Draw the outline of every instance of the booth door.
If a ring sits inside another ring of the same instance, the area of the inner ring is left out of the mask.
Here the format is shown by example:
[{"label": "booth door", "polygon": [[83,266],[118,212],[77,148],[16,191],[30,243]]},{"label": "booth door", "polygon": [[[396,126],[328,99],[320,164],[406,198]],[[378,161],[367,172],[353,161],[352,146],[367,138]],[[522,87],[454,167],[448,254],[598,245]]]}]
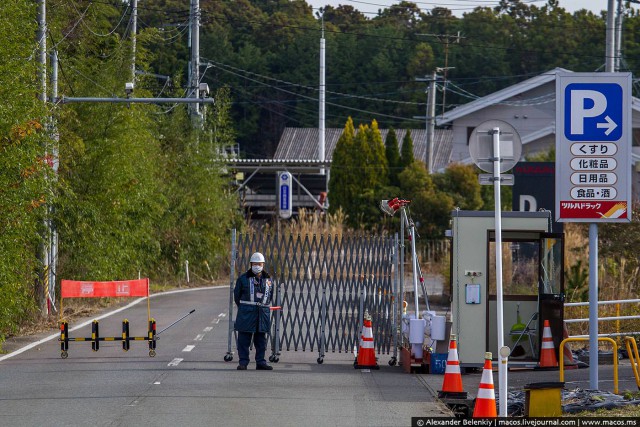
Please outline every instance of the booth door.
[{"label": "booth door", "polygon": [[542,233],[540,242],[539,295],[539,327],[538,325],[539,349],[543,334],[544,321],[549,320],[556,353],[558,357],[558,349],[563,337],[564,305],[565,296],[564,289],[564,245],[563,234],[559,233]]}]

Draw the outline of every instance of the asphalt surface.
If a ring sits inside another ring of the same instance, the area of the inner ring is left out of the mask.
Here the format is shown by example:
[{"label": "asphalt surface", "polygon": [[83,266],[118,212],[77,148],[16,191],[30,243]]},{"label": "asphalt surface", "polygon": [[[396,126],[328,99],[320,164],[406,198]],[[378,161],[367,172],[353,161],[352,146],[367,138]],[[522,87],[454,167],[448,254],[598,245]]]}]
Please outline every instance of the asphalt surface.
[{"label": "asphalt surface", "polygon": [[[5,343],[4,349],[17,352],[0,356],[0,418],[2,425],[31,426],[108,426],[143,425],[166,426],[215,425],[408,426],[412,416],[450,416],[448,409],[434,397],[442,387],[443,375],[405,374],[399,366],[388,367],[389,355],[380,355],[380,370],[367,372],[352,369],[352,354],[327,352],[322,366],[316,363],[318,352],[283,351],[273,371],[256,371],[254,362],[247,371],[236,371],[237,355],[231,363],[222,360],[227,352],[229,288],[223,287],[155,295],[149,302],[159,332],[193,309],[194,313],[159,335],[155,357],[149,357],[147,341],[133,341],[129,352],[122,351],[120,342],[101,342],[99,352],[92,352],[90,342],[71,342],[68,359],[61,359],[57,334],[17,338]],[[120,336],[122,319],[129,319],[132,336],[146,336],[147,311],[145,300],[100,319],[100,336]],[[518,370],[508,372],[509,391],[521,390],[529,383],[559,381],[559,371]],[[589,388],[589,369],[565,371],[565,389]],[[628,360],[622,360],[619,372],[619,391],[638,390]],[[599,370],[600,390],[613,391],[613,366],[603,364]],[[481,375],[479,371],[462,375],[464,388],[472,398],[476,395]],[[84,319],[70,325],[70,337],[90,337],[90,319]],[[498,396],[498,373],[494,371],[494,382]]]},{"label": "asphalt surface", "polygon": [[[352,354],[327,353],[322,365],[316,364],[317,352],[283,352],[273,371],[256,371],[254,362],[247,371],[236,371],[237,357],[231,362],[222,361],[227,351],[229,288],[222,287],[156,295],[150,299],[151,315],[156,319],[158,332],[195,308],[194,313],[160,335],[155,357],[149,357],[147,341],[132,341],[130,352],[122,352],[121,342],[101,342],[99,352],[92,352],[90,342],[70,342],[68,359],[61,359],[58,337],[24,346],[39,337],[22,338],[8,343],[5,348],[17,349],[22,352],[0,356],[0,418],[2,425],[31,426],[177,426],[205,425],[350,426],[410,426],[411,416],[446,416],[450,414],[446,407],[435,398],[429,385],[418,375],[403,374],[401,368],[387,366],[388,356],[380,356],[381,369],[368,372],[354,370]],[[120,336],[122,319],[129,319],[132,336],[145,336],[147,320],[147,303],[143,301],[100,320],[100,336]],[[87,319],[70,325],[70,337],[91,337],[90,324],[73,331]]]}]

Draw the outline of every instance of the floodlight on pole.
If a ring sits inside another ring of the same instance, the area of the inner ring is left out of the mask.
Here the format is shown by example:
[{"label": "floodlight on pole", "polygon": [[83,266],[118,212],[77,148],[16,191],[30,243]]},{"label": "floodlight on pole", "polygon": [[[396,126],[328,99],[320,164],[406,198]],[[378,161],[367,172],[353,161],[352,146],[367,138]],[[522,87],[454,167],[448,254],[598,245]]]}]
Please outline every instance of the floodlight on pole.
[{"label": "floodlight on pole", "polygon": [[393,216],[399,209],[404,207],[410,204],[411,202],[410,200],[400,199],[396,197],[396,198],[389,200],[382,200],[380,203],[380,209],[389,216]]},{"label": "floodlight on pole", "polygon": [[404,229],[405,223],[409,227],[409,231],[413,264],[413,281],[414,289],[415,311],[415,319],[419,319],[418,281],[417,274],[419,267],[416,254],[416,249],[415,245],[416,237],[415,223],[408,216],[405,208],[411,203],[411,201],[396,197],[390,200],[382,200],[380,203],[381,210],[386,214],[392,216],[399,210],[402,212],[401,227],[401,233],[404,239]]}]

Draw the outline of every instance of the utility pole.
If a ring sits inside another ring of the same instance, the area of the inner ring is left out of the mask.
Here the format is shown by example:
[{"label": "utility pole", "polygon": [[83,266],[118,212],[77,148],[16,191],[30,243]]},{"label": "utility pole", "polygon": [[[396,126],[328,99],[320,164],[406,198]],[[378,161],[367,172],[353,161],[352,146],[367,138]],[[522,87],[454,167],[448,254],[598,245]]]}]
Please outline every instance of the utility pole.
[{"label": "utility pole", "polygon": [[[55,287],[57,275],[58,247],[58,236],[56,224],[53,221],[53,208],[49,203],[48,208],[48,214],[49,218],[48,222],[49,228],[49,259],[50,263],[48,284],[50,284],[50,288],[47,294],[48,307],[50,306],[55,310]],[[57,182],[59,166],[59,134],[54,116],[52,115],[50,120],[51,130],[51,136],[53,141],[52,152],[52,157],[53,181]],[[50,101],[52,105],[56,103],[58,96],[58,55],[56,49],[51,52],[51,65],[52,69],[51,78],[51,85],[52,89]],[[47,311],[51,314],[51,309]]]},{"label": "utility pole", "polygon": [[131,0],[130,3],[132,11],[131,18],[132,25],[131,28],[132,53],[131,66],[131,81],[135,86],[136,70],[136,55],[137,33],[137,22],[138,4],[138,0]]},{"label": "utility pole", "polygon": [[436,90],[437,73],[442,69],[438,68],[432,72],[431,78],[416,78],[416,81],[423,82],[428,82],[427,96],[426,117],[413,117],[415,118],[426,119],[426,146],[425,165],[428,173],[431,175],[433,167],[433,146],[435,130]]},{"label": "utility pole", "polygon": [[[320,42],[320,59],[319,90],[319,131],[318,160],[323,163],[325,159],[325,89],[326,91],[325,79],[326,70],[325,63],[325,49],[324,26],[324,21],[322,21],[322,30]],[[320,174],[325,175],[325,169],[323,167]]]},{"label": "utility pole", "polygon": [[[189,87],[192,92],[188,97],[199,98],[199,68],[200,64],[199,51],[199,38],[200,16],[200,0],[191,0],[190,15],[191,52],[190,71],[190,76]],[[200,121],[199,104],[195,103],[191,105],[191,114],[194,127],[198,127]]]},{"label": "utility pole", "polygon": [[606,37],[605,70],[607,72],[614,72],[615,42],[615,0],[608,0],[607,18],[606,25]]},{"label": "utility pole", "polygon": [[426,36],[433,37],[437,38],[440,43],[445,45],[444,46],[445,63],[443,68],[439,69],[443,71],[443,85],[442,108],[442,114],[444,115],[445,110],[446,106],[446,94],[447,74],[447,70],[454,67],[448,67],[448,63],[449,45],[452,43],[459,43],[460,39],[463,38],[458,30],[458,33],[454,35],[450,34],[416,34],[419,36]]}]

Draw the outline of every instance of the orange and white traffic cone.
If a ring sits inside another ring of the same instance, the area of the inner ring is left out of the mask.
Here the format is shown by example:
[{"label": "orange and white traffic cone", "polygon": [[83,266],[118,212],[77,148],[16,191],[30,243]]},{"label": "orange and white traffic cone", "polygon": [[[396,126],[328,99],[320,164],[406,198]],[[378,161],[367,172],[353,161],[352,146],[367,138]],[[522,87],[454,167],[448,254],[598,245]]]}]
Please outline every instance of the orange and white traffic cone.
[{"label": "orange and white traffic cone", "polygon": [[372,320],[367,310],[365,311],[363,328],[360,340],[360,347],[357,356],[357,360],[354,366],[357,369],[379,369],[375,355],[373,334],[372,329]]},{"label": "orange and white traffic cone", "polygon": [[558,363],[555,351],[549,320],[545,320],[544,325],[542,341],[540,358],[538,366],[540,368],[553,368],[558,367]]},{"label": "orange and white traffic cone", "polygon": [[497,417],[497,409],[494,390],[492,364],[492,352],[486,352],[484,366],[477,396],[475,401],[475,405],[473,414],[473,418],[482,418]]},{"label": "orange and white traffic cone", "polygon": [[447,397],[466,398],[466,392],[464,392],[463,387],[460,366],[457,349],[457,340],[455,334],[451,334],[450,343],[446,365],[442,388],[438,393],[439,398]]}]

